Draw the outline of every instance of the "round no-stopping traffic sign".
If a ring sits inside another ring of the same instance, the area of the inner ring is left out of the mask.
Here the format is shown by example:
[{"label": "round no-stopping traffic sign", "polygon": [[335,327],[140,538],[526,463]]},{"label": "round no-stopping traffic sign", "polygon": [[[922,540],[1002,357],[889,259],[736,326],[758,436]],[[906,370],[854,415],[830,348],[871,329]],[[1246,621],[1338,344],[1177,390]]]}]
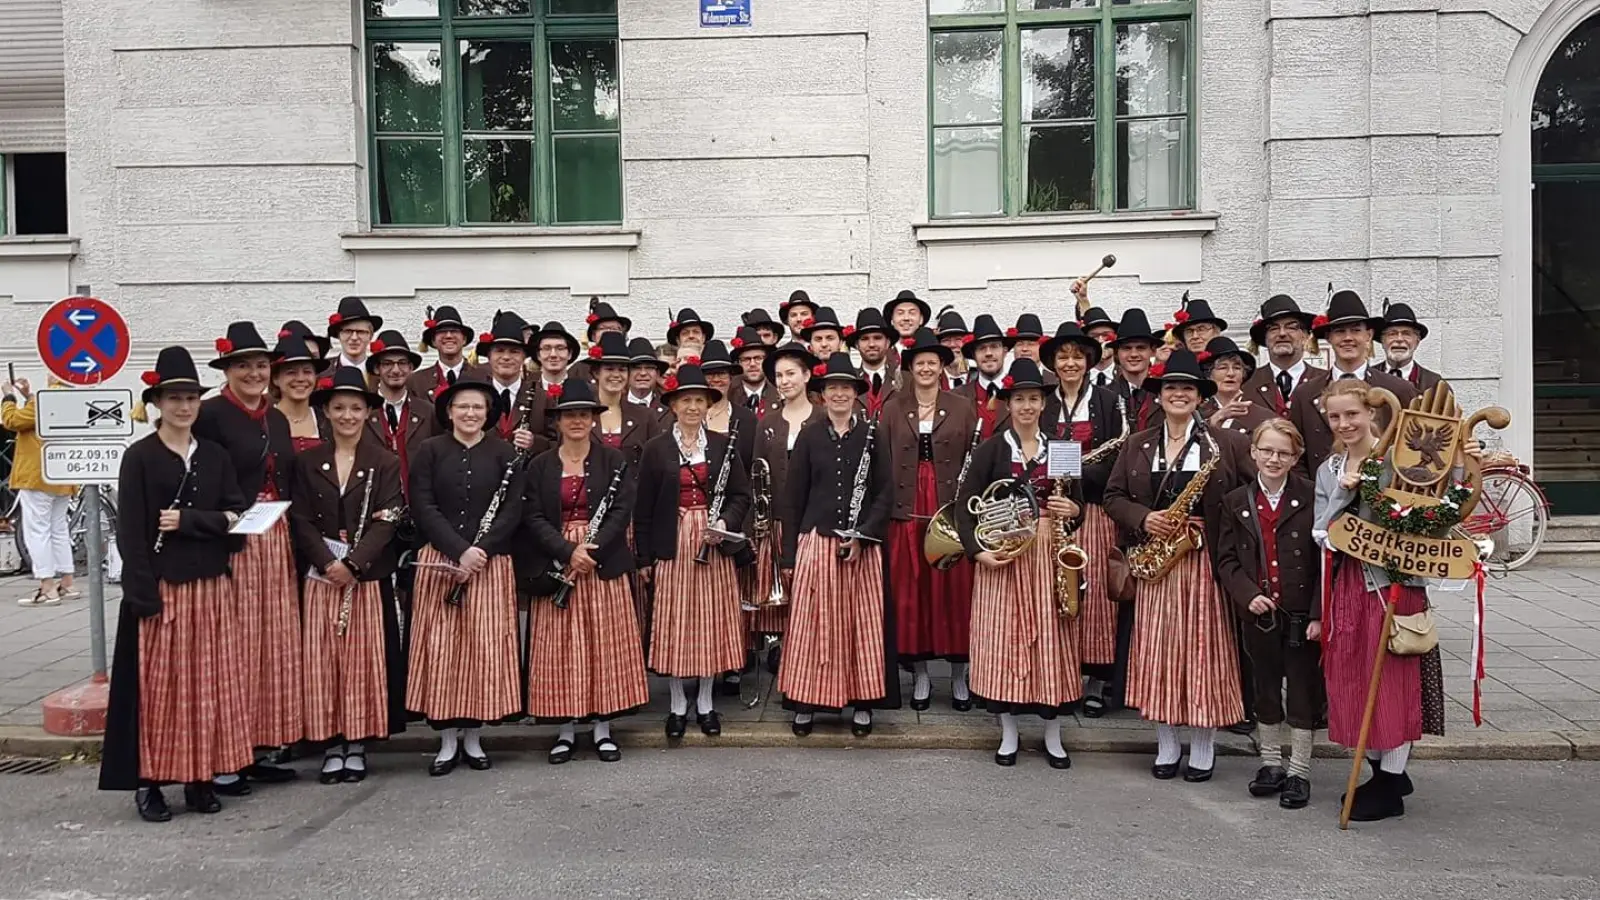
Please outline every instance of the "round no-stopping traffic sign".
[{"label": "round no-stopping traffic sign", "polygon": [[80,385],[95,384],[115,376],[127,360],[130,344],[127,324],[120,314],[107,303],[93,297],[70,297],[53,304],[44,314],[38,327],[37,342],[41,360],[49,371],[64,382]]}]

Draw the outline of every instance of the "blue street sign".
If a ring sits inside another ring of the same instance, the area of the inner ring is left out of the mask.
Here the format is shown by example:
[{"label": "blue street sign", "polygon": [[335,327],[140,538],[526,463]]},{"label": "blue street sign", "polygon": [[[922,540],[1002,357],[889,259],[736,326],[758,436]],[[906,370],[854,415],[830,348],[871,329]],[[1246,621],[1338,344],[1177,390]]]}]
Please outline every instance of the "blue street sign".
[{"label": "blue street sign", "polygon": [[701,0],[701,27],[747,27],[751,25],[751,8],[753,0]]}]

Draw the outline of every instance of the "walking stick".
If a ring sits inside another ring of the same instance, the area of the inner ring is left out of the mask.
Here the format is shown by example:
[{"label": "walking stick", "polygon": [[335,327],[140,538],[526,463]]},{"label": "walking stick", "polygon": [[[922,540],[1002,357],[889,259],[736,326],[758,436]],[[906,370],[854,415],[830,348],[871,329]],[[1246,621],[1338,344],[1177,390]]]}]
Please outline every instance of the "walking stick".
[{"label": "walking stick", "polygon": [[1390,584],[1385,603],[1383,623],[1381,628],[1360,731],[1339,821],[1340,830],[1348,830],[1354,797],[1361,770],[1365,763],[1366,750],[1368,745],[1372,720],[1375,713],[1383,666],[1388,654],[1388,644],[1400,588],[1398,584]]}]

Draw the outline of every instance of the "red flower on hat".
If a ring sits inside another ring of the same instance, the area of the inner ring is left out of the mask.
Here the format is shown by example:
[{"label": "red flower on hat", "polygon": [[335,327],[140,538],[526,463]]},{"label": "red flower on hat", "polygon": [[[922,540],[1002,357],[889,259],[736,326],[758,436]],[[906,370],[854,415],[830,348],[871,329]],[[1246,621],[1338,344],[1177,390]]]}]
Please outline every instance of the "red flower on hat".
[{"label": "red flower on hat", "polygon": [[669,321],[669,330],[676,329],[679,327],[679,323],[676,319],[672,319],[674,320]]},{"label": "red flower on hat", "polygon": [[339,325],[343,320],[342,314],[336,312],[329,316],[328,321],[330,325]]},{"label": "red flower on hat", "polygon": [[800,325],[802,329],[813,327],[816,323],[816,319],[812,316],[808,316],[801,321]]},{"label": "red flower on hat", "polygon": [[330,377],[322,377],[317,383],[318,390],[324,390],[331,389],[334,385],[334,380]]},{"label": "red flower on hat", "polygon": [[551,400],[558,401],[560,400],[563,392],[562,386],[558,385],[551,385],[547,390],[547,395]]},{"label": "red flower on hat", "polygon": [[160,383],[161,377],[159,373],[155,371],[147,371],[141,374],[141,380],[148,386],[154,386]]},{"label": "red flower on hat", "polygon": [[1019,330],[1015,327],[1011,327],[1006,330],[1005,335],[1006,337],[1011,338],[1017,337]]},{"label": "red flower on hat", "polygon": [[598,345],[591,345],[588,350],[589,357],[593,359],[600,359],[603,355],[603,349]]},{"label": "red flower on hat", "polygon": [[677,390],[679,386],[679,382],[676,376],[670,375],[663,380],[662,385],[663,389],[667,392],[671,392]]},{"label": "red flower on hat", "polygon": [[824,377],[827,373],[827,365],[820,363],[813,367],[812,372],[815,377]]},{"label": "red flower on hat", "polygon": [[969,333],[962,336],[962,341],[963,345],[972,344],[975,340],[975,335],[970,333]]},{"label": "red flower on hat", "polygon": [[1150,366],[1148,374],[1153,377],[1160,378],[1164,376],[1166,369],[1166,365],[1162,363],[1157,363]]},{"label": "red flower on hat", "polygon": [[692,355],[685,358],[682,362],[687,365],[700,366],[702,361],[700,356],[696,355]]},{"label": "red flower on hat", "polygon": [[1164,324],[1164,328],[1168,331],[1172,331],[1177,327],[1177,323],[1172,321],[1168,321]]},{"label": "red flower on hat", "polygon": [[1264,318],[1258,317],[1252,321],[1252,327],[1257,326],[1262,324]]},{"label": "red flower on hat", "polygon": [[1104,340],[1107,342],[1113,342],[1118,340],[1117,334],[1114,329],[1105,333]]},{"label": "red flower on hat", "polygon": [[283,329],[278,332],[278,339],[284,339],[288,338],[292,336],[293,332],[287,329]]},{"label": "red flower on hat", "polygon": [[909,348],[916,346],[916,340],[914,336],[906,336],[901,339],[901,343],[904,347]]},{"label": "red flower on hat", "polygon": [[1009,390],[1015,385],[1015,380],[1012,376],[1008,375],[1002,379],[1001,384],[1002,388]]},{"label": "red flower on hat", "polygon": [[847,325],[842,329],[842,333],[845,338],[853,336],[856,331],[855,325]]},{"label": "red flower on hat", "polygon": [[425,329],[432,329],[436,328],[437,324],[436,320],[432,319],[427,319],[423,322]]},{"label": "red flower on hat", "polygon": [[380,339],[378,340],[373,340],[369,345],[369,352],[373,354],[382,353],[388,346]]},{"label": "red flower on hat", "polygon": [[1202,350],[1196,353],[1195,355],[1197,362],[1204,363],[1211,359],[1212,355],[1209,351]]},{"label": "red flower on hat", "polygon": [[1037,341],[1041,348],[1049,342],[1050,338],[1044,336],[1040,336]]},{"label": "red flower on hat", "polygon": [[735,337],[730,340],[729,345],[736,350],[741,349],[745,344],[744,338]]},{"label": "red flower on hat", "polygon": [[1325,315],[1318,315],[1314,317],[1312,324],[1314,328],[1320,328],[1329,324],[1329,318]]},{"label": "red flower on hat", "polygon": [[233,352],[234,346],[231,340],[227,338],[218,338],[215,342],[215,349],[220,354],[227,354]]},{"label": "red flower on hat", "polygon": [[1190,317],[1190,313],[1186,310],[1180,310],[1173,314],[1177,323],[1186,323]]},{"label": "red flower on hat", "polygon": [[591,312],[586,316],[586,323],[591,325],[596,323],[600,320],[598,314]]},{"label": "red flower on hat", "polygon": [[490,343],[494,341],[494,335],[489,332],[480,333],[480,337],[479,339],[481,343]]}]

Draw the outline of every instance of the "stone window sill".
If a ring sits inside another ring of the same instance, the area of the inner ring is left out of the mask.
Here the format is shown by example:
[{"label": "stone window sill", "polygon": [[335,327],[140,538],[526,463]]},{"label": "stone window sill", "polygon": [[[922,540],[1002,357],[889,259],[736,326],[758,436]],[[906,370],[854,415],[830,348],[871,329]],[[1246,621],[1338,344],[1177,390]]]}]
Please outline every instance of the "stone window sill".
[{"label": "stone window sill", "polygon": [[919,243],[961,242],[1062,240],[1128,237],[1146,238],[1200,236],[1214,231],[1218,217],[1216,213],[1193,212],[1151,215],[1048,217],[1029,218],[940,220],[915,224],[912,229]]},{"label": "stone window sill", "polygon": [[38,260],[61,259],[69,259],[77,255],[79,250],[79,240],[75,237],[60,235],[15,235],[11,236],[0,236],[0,259],[34,259]]}]

